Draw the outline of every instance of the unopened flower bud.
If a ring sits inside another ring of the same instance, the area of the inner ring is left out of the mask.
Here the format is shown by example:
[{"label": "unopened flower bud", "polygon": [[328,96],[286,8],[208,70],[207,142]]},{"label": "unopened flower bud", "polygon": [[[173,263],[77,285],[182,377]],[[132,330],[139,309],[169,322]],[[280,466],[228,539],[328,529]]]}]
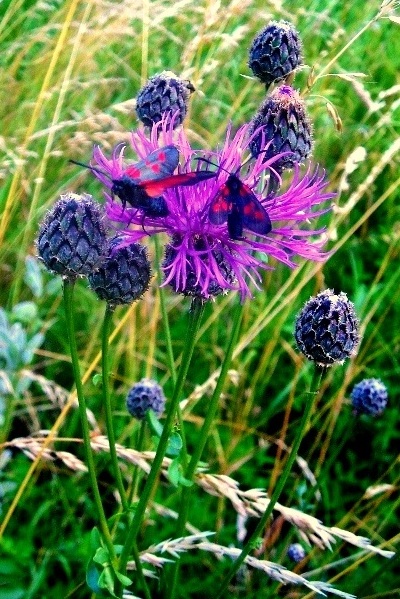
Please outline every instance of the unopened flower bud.
[{"label": "unopened flower bud", "polygon": [[355,385],[351,393],[351,399],[355,414],[365,414],[375,416],[380,415],[384,410],[388,401],[388,394],[387,389],[383,382],[380,379],[372,378],[370,379],[365,379]]},{"label": "unopened flower bud", "polygon": [[298,34],[292,24],[286,21],[272,21],[257,35],[253,41],[249,54],[249,66],[255,76],[268,86],[272,83],[283,79],[295,70],[302,62],[301,42]]},{"label": "unopened flower bud", "polygon": [[282,157],[272,166],[279,171],[292,167],[296,164],[302,163],[310,154],[312,147],[311,125],[306,113],[304,101],[296,90],[287,85],[282,85],[273,91],[262,104],[251,122],[249,134],[251,135],[257,132],[251,140],[250,149],[253,157],[257,157],[262,151],[265,156],[265,161],[283,152],[291,152]]},{"label": "unopened flower bud", "polygon": [[287,556],[293,561],[297,563],[298,563],[304,559],[306,555],[305,549],[303,547],[300,543],[295,543],[290,545],[287,551]]},{"label": "unopened flower bud", "polygon": [[80,195],[68,193],[59,197],[60,198],[46,215],[40,226],[36,243],[39,257],[51,272],[73,279],[79,276],[86,276],[93,272],[104,260],[107,253],[107,243],[103,209],[89,194]]},{"label": "unopened flower bud", "polygon": [[158,418],[164,410],[165,402],[165,397],[162,388],[153,380],[144,378],[133,386],[129,391],[126,402],[128,412],[134,417],[141,420],[144,419],[147,411],[152,410]]},{"label": "unopened flower bud", "polygon": [[120,246],[122,238],[117,236],[110,241],[108,255],[104,262],[99,269],[88,277],[90,286],[99,298],[106,301],[111,305],[125,304],[129,304],[141,297],[148,288],[151,274],[150,264],[147,255],[146,247],[138,243],[132,243],[127,246]]},{"label": "unopened flower bud", "polygon": [[359,340],[358,327],[358,322],[353,305],[343,292],[337,294],[328,289],[311,298],[305,305],[297,318],[295,328],[295,337],[298,348],[308,359],[314,361],[317,365],[325,367],[338,363],[343,363],[345,359],[355,354]]},{"label": "unopened flower bud", "polygon": [[193,85],[187,80],[182,80],[173,73],[169,71],[165,71],[149,79],[145,85],[139,92],[137,99],[136,110],[138,117],[145,126],[149,127],[159,122],[167,115],[174,117],[173,122],[174,128],[180,125],[183,121],[187,113],[189,96],[194,89]]}]

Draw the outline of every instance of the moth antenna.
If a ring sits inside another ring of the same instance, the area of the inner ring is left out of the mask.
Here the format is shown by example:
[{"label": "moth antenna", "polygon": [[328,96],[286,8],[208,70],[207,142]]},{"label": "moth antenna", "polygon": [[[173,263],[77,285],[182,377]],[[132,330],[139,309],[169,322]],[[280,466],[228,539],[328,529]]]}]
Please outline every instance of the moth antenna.
[{"label": "moth antenna", "polygon": [[70,158],[69,162],[80,166],[88,169],[94,172],[96,172],[102,175],[107,177],[108,179],[112,180],[110,176],[105,172],[100,169],[97,168],[87,164],[71,159]]},{"label": "moth antenna", "polygon": [[229,171],[220,165],[217,164],[213,162],[206,158],[200,157],[196,157],[195,160],[202,161],[214,166],[220,170],[222,170],[229,174],[231,174],[230,171]]}]

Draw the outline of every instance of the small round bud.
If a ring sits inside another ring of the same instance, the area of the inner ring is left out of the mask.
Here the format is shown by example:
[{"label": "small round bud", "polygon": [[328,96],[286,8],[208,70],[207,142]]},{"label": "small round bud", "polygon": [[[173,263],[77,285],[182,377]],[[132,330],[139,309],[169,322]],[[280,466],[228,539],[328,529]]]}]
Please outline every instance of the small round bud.
[{"label": "small round bud", "polygon": [[365,379],[355,385],[351,393],[351,399],[355,414],[365,414],[375,416],[380,415],[384,410],[388,401],[388,394],[387,389],[383,382],[380,379],[372,378],[370,379]]},{"label": "small round bud", "polygon": [[145,85],[139,92],[137,98],[136,110],[138,117],[145,126],[152,127],[152,125],[159,122],[167,115],[174,116],[173,127],[175,128],[182,123],[187,113],[189,95],[194,89],[193,85],[187,80],[182,80],[173,73],[169,71],[165,71],[149,79]]},{"label": "small round bud", "polygon": [[100,299],[107,301],[110,305],[129,304],[138,299],[143,295],[148,288],[151,274],[151,270],[145,247],[139,243],[135,243],[125,246],[121,246],[123,239],[118,235],[109,241],[108,255],[104,262],[99,269],[88,277],[89,283],[91,288]]},{"label": "small round bud", "polygon": [[46,215],[39,228],[39,232],[36,244],[39,257],[49,271],[71,279],[80,276],[87,276],[92,272],[103,262],[107,252],[107,243],[103,209],[89,194],[80,195],[68,193],[59,197],[60,198]]},{"label": "small round bud", "polygon": [[268,86],[272,83],[283,79],[301,65],[302,61],[301,42],[298,33],[295,29],[292,24],[286,21],[272,21],[257,35],[253,41],[249,54],[249,66],[255,76]]},{"label": "small round bud", "polygon": [[297,318],[295,328],[295,337],[298,348],[308,359],[313,361],[320,366],[328,367],[335,363],[343,363],[345,359],[355,354],[359,340],[358,327],[358,322],[353,305],[343,292],[337,294],[328,289],[311,298],[305,305]]},{"label": "small round bud", "polygon": [[311,125],[306,113],[304,101],[296,90],[287,85],[283,85],[273,91],[265,100],[252,120],[250,126],[249,135],[257,132],[251,140],[250,149],[253,157],[257,157],[262,151],[265,156],[265,161],[283,152],[292,153],[282,157],[272,165],[276,170],[280,171],[284,169],[291,168],[296,164],[302,163],[311,153],[312,143]]},{"label": "small round bud", "polygon": [[147,411],[152,410],[158,418],[164,410],[165,402],[166,400],[162,388],[153,380],[144,378],[133,386],[128,393],[126,403],[128,412],[134,417],[140,420],[144,419]]},{"label": "small round bud", "polygon": [[[196,266],[196,262],[199,258],[199,252],[204,251],[204,255],[201,256],[203,269],[205,264],[209,265],[212,261],[213,265],[209,272],[219,271],[221,279],[230,285],[235,283],[236,278],[231,266],[224,258],[223,254],[217,249],[210,251],[205,240],[199,238],[194,241],[193,254],[189,251],[185,253],[186,269],[186,277],[185,281],[179,279],[175,276],[171,277],[168,284],[177,292],[187,296],[194,297],[203,300],[207,300],[225,293],[225,289],[220,284],[217,279],[210,275],[209,280],[204,286],[200,284],[198,276],[200,269]],[[177,248],[181,243],[179,236],[174,236],[171,241],[166,247],[163,268],[168,277],[170,267],[176,262],[178,254]]]},{"label": "small round bud", "polygon": [[305,549],[303,547],[300,543],[294,543],[289,546],[287,551],[287,555],[289,559],[297,563],[298,563],[304,559],[306,555]]}]

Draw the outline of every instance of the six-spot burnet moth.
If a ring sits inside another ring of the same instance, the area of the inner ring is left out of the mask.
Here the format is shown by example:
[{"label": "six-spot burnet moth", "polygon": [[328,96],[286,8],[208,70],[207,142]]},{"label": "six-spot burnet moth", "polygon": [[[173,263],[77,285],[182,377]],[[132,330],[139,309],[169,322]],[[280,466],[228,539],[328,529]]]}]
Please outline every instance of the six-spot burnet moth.
[{"label": "six-spot burnet moth", "polygon": [[[243,238],[243,228],[248,229],[255,233],[262,234],[266,234],[270,232],[272,228],[271,221],[267,212],[248,185],[246,185],[235,173],[231,173],[219,165],[213,165],[229,174],[225,183],[222,184],[216,195],[212,200],[209,207],[209,219],[212,224],[219,225],[227,222],[229,237],[233,240],[238,240]],[[215,164],[203,158],[198,159],[213,164]],[[236,171],[239,172],[243,165]]]},{"label": "six-spot burnet moth", "polygon": [[168,145],[153,151],[144,159],[127,167],[123,172],[121,177],[117,179],[111,179],[108,174],[100,169],[73,160],[69,161],[84,167],[108,177],[112,181],[111,193],[120,198],[124,209],[127,204],[142,211],[145,216],[152,217],[165,217],[170,213],[166,202],[162,195],[167,189],[180,186],[194,185],[215,176],[216,173],[208,171],[196,171],[172,175],[178,165],[179,159],[178,149],[172,145]]}]

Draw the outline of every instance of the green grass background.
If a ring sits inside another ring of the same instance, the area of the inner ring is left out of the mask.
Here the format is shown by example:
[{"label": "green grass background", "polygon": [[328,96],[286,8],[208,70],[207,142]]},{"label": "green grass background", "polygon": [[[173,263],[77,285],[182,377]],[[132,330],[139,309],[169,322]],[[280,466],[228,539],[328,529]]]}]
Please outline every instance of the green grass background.
[{"label": "green grass background", "polygon": [[[399,472],[400,226],[399,177],[400,81],[399,24],[387,17],[372,21],[380,7],[376,0],[364,3],[317,0],[303,3],[281,0],[112,2],[2,0],[0,4],[0,304],[16,322],[12,307],[25,300],[36,303],[35,318],[23,322],[29,336],[41,331],[46,337],[28,368],[69,390],[72,378],[59,285],[43,272],[43,286],[35,291],[26,281],[26,256],[35,256],[34,241],[39,221],[60,194],[67,191],[88,192],[102,200],[100,185],[67,161],[71,158],[88,162],[94,142],[109,150],[138,125],[133,100],[147,77],[168,68],[196,86],[186,127],[194,146],[213,149],[222,142],[229,120],[236,128],[251,118],[266,93],[260,83],[251,78],[247,63],[248,49],[255,34],[271,19],[289,19],[297,28],[303,41],[305,67],[296,76],[295,87],[303,91],[314,130],[313,160],[326,168],[330,189],[337,192],[332,213],[325,217],[332,256],[323,266],[301,262],[293,273],[281,264],[264,276],[263,287],[246,306],[239,346],[205,457],[211,471],[231,475],[245,488],[273,488],[286,453],[277,451],[276,440],[290,444],[300,417],[311,369],[294,348],[293,322],[305,299],[326,287],[348,293],[361,320],[362,341],[357,357],[329,372],[300,452],[317,478],[322,500],[318,501],[300,469],[294,469],[281,502],[321,518],[326,525],[337,525],[372,539],[374,545],[387,540],[386,548],[397,550],[399,539]],[[86,477],[55,463],[39,463],[2,531],[0,566],[0,598],[90,597],[84,582],[90,531],[96,521]],[[171,389],[156,279],[145,299],[127,311],[116,310],[112,360],[118,441],[134,447],[138,427],[124,411],[124,398],[129,387],[142,376],[153,376],[163,384],[167,397]],[[338,543],[332,552],[314,549],[304,569],[319,569],[319,580],[334,580],[335,586],[364,598],[399,597],[399,562],[372,555],[354,557],[358,549]],[[210,378],[219,365],[231,330],[230,316],[235,298],[230,295],[208,306],[185,389],[187,395]],[[7,414],[5,433],[9,440],[51,428],[61,411],[37,383],[15,395]],[[102,306],[81,281],[76,292],[78,338],[83,370],[97,369]],[[189,520],[201,530],[216,530],[218,543],[235,543],[236,514],[229,503],[196,490]],[[210,597],[227,565],[195,551],[183,557],[180,597]],[[353,385],[364,377],[380,377],[389,388],[389,407],[379,419],[353,417],[348,397]],[[16,449],[2,463],[0,495],[2,519],[9,514],[11,503],[29,468],[29,459]],[[256,571],[232,596],[273,598],[310,596],[299,587],[280,587]],[[184,340],[188,300],[166,291],[175,357],[179,356]],[[56,446],[82,457],[76,411],[70,410],[63,420]],[[267,546],[266,557],[292,568],[285,555],[288,544],[297,538],[294,528],[284,524]],[[142,547],[174,536],[174,520],[153,516],[140,541]],[[107,456],[98,456],[99,481],[108,515],[116,508]],[[186,414],[189,451],[207,408],[208,391]],[[89,377],[87,392],[89,404],[104,429],[98,389]],[[162,483],[156,501],[176,510],[177,492]],[[367,488],[385,483],[389,489],[368,499],[362,498]],[[15,383],[23,376],[21,364],[11,374]],[[153,582],[154,598],[162,593]]]}]

